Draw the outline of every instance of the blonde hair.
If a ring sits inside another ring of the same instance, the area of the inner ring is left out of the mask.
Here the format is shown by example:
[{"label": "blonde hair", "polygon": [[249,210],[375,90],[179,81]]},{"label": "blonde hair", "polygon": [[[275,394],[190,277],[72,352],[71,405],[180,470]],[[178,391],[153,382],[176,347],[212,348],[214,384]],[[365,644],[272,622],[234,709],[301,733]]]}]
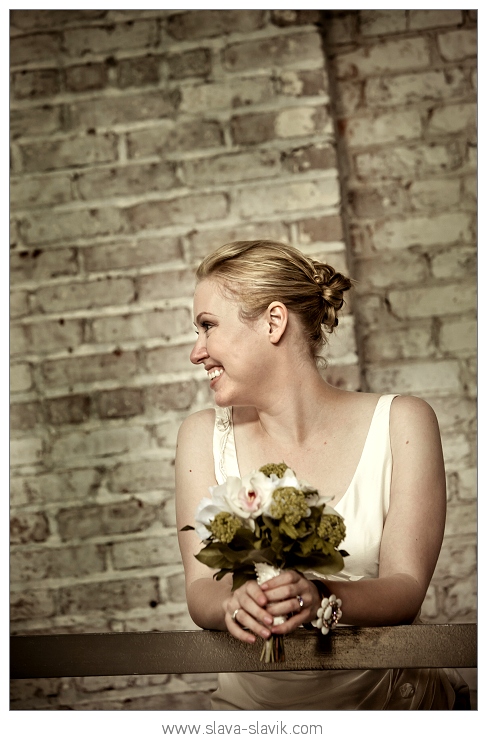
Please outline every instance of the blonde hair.
[{"label": "blonde hair", "polygon": [[342,294],[352,286],[352,281],[328,265],[305,256],[294,247],[282,243],[265,240],[241,241],[229,243],[215,250],[203,259],[196,272],[198,281],[211,277],[220,280],[226,290],[237,296],[242,306],[240,312],[242,319],[253,320],[260,316],[273,301],[280,301],[300,319],[312,357],[318,357],[320,348],[327,342],[327,334],[332,333],[338,322],[337,314],[344,302]]}]

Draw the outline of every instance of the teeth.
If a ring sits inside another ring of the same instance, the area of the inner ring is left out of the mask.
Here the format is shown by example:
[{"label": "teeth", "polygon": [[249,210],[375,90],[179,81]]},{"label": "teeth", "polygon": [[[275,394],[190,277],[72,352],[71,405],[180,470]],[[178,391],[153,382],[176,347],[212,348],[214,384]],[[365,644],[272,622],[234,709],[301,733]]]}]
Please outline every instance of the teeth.
[{"label": "teeth", "polygon": [[218,377],[222,374],[223,370],[215,369],[210,371],[209,370],[208,375],[209,379],[212,380]]}]

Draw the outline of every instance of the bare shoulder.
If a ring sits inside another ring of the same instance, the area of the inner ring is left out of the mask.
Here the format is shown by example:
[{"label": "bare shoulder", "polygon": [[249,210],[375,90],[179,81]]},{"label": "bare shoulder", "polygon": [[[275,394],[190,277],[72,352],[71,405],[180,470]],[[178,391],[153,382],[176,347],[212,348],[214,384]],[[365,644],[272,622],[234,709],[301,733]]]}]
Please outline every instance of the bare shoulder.
[{"label": "bare shoulder", "polygon": [[405,432],[420,434],[434,431],[438,431],[438,423],[436,415],[433,409],[427,402],[420,398],[413,396],[398,396],[392,401],[390,417],[391,431],[391,436],[398,435]]},{"label": "bare shoulder", "polygon": [[194,440],[205,441],[212,435],[215,421],[215,409],[204,409],[188,416],[182,423],[179,429],[178,436],[178,444],[189,442]]}]

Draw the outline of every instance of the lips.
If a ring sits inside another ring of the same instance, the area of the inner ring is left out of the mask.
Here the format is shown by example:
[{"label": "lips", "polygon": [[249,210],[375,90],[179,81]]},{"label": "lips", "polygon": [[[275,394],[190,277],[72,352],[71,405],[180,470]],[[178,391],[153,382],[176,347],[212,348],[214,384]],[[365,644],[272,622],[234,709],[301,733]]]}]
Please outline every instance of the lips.
[{"label": "lips", "polygon": [[223,373],[223,368],[215,367],[207,371],[208,378],[212,381],[220,377]]}]

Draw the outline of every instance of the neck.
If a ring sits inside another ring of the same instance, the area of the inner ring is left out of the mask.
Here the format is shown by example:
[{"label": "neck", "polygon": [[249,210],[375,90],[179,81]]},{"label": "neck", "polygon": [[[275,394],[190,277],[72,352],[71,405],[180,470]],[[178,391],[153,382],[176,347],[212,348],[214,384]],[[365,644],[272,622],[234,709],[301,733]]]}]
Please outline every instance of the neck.
[{"label": "neck", "polygon": [[329,416],[338,396],[342,393],[339,389],[334,388],[324,381],[314,365],[306,366],[290,375],[273,387],[272,394],[267,398],[265,406],[255,406],[258,419],[258,423],[263,433],[275,442],[287,447],[303,445],[315,435],[319,424],[321,429],[323,422],[323,418]]}]

